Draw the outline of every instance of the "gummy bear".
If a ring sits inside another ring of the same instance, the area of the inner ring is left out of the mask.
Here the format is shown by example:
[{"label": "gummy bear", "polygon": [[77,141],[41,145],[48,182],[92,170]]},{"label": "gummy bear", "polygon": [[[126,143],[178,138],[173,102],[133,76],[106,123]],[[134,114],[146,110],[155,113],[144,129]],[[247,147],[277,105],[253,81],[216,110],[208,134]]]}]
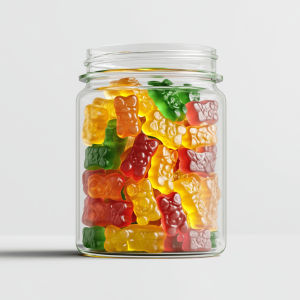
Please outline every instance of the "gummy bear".
[{"label": "gummy bear", "polygon": [[187,148],[194,149],[198,147],[208,146],[215,145],[217,142],[217,137],[216,132],[217,128],[216,125],[205,125],[207,126],[198,127],[194,127],[190,126],[186,128],[187,131],[182,140],[182,145]]},{"label": "gummy bear", "polygon": [[216,231],[214,231],[210,233],[211,248],[217,248],[218,241],[217,241],[221,236],[220,232]]},{"label": "gummy bear", "polygon": [[183,88],[178,88],[177,90],[177,94],[182,103],[186,104],[190,102],[191,101],[200,101],[200,93],[198,92],[204,88],[197,88],[193,87],[189,84],[184,84],[185,87]]},{"label": "gummy bear", "polygon": [[104,94],[106,98],[111,99],[113,99],[118,96],[124,96],[126,97],[135,94],[133,89],[128,89],[128,87],[135,87],[140,86],[140,84],[137,79],[136,79],[132,77],[128,77],[126,78],[122,78],[118,80],[112,81],[110,82],[109,86],[104,88],[99,88],[104,90]]},{"label": "gummy bear", "polygon": [[182,252],[183,236],[181,238],[181,235],[176,235],[174,236],[167,236],[164,242],[164,251],[173,252]]},{"label": "gummy bear", "polygon": [[177,160],[178,154],[176,150],[169,150],[165,145],[159,145],[157,151],[153,157],[151,161],[151,167],[149,171],[148,176],[154,188],[159,190],[161,193],[168,194],[173,190],[173,186],[174,172],[173,170]]},{"label": "gummy bear", "polygon": [[138,111],[139,116],[146,116],[146,115],[149,111],[157,109],[157,107],[154,102],[152,98],[150,98],[147,90],[144,90],[140,89],[138,90],[134,90],[134,94],[136,95],[139,100],[139,113]]},{"label": "gummy bear", "polygon": [[186,115],[190,125],[194,126],[198,126],[204,122],[207,124],[215,124],[218,120],[218,116],[217,112],[218,108],[218,101],[206,100],[204,101],[199,101],[201,102],[196,101],[190,102],[186,104],[187,109],[187,113]]},{"label": "gummy bear", "polygon": [[93,105],[101,107],[107,109],[109,113],[109,120],[117,118],[114,105],[114,100],[109,100],[101,98],[95,98],[92,103]]},{"label": "gummy bear", "polygon": [[191,228],[184,236],[182,247],[183,252],[184,251],[208,251],[211,249],[210,232],[210,231],[206,229],[200,230],[196,230]]},{"label": "gummy bear", "polygon": [[140,225],[147,225],[151,221],[155,221],[161,218],[161,214],[157,207],[156,199],[155,199],[152,186],[148,179],[143,179],[137,183],[130,184],[127,188],[127,193],[134,205],[134,212],[137,217],[137,223]]},{"label": "gummy bear", "polygon": [[131,202],[122,200],[118,201],[111,200],[107,202],[100,198],[96,198],[87,197],[84,202],[84,209],[82,217],[82,223],[85,225],[90,227],[95,226],[101,226],[114,225],[120,227],[125,227],[131,224],[133,209],[133,205]]},{"label": "gummy bear", "polygon": [[106,240],[104,244],[104,247],[107,252],[134,251],[144,251],[148,253],[161,253],[164,249],[164,242],[166,235],[161,227],[153,225],[131,225],[127,227],[122,229],[115,226],[108,226],[105,231]]},{"label": "gummy bear", "polygon": [[107,126],[105,132],[105,139],[103,145],[103,146],[114,147],[116,148],[116,155],[114,159],[114,163],[112,167],[112,169],[116,169],[120,167],[121,161],[120,157],[124,150],[127,143],[128,138],[127,137],[122,139],[117,134],[117,121],[115,118],[114,120],[110,120],[107,124]]},{"label": "gummy bear", "polygon": [[105,234],[104,235],[105,229],[105,228],[99,226],[95,226],[90,228],[87,227],[83,228],[83,246],[94,250],[104,250]]},{"label": "gummy bear", "polygon": [[114,200],[122,200],[121,191],[124,185],[125,180],[123,176],[117,173],[112,173],[114,174],[106,175],[94,174],[88,177],[88,191],[89,195],[93,198],[108,198]]},{"label": "gummy bear", "polygon": [[100,169],[98,170],[85,170],[82,175],[82,181],[83,189],[84,193],[88,196],[89,195],[88,192],[88,180],[89,176],[90,176],[97,173],[101,174],[105,174],[105,170],[104,169]]},{"label": "gummy bear", "polygon": [[174,149],[178,149],[182,144],[182,137],[186,134],[186,130],[185,126],[176,123],[164,118],[161,112],[157,110],[154,110],[149,112],[146,116],[146,121],[143,125],[142,129],[146,134],[157,138],[161,140],[163,144],[169,148]]},{"label": "gummy bear", "polygon": [[[176,90],[172,89],[148,89],[148,95],[153,99],[155,104],[163,115],[166,118],[172,121],[181,121],[184,119],[187,112],[187,109],[184,103],[183,104],[177,94]],[[163,82],[149,81],[148,84],[158,86],[168,86],[173,83],[166,79]]]},{"label": "gummy bear", "polygon": [[201,194],[200,183],[196,179],[196,178],[191,176],[191,177],[181,179],[174,182],[174,190],[180,194],[183,208],[188,212],[187,219],[188,223],[192,228],[201,229],[206,228],[208,224],[207,215],[207,209],[204,202],[201,198]]},{"label": "gummy bear", "polygon": [[141,122],[138,116],[139,103],[137,97],[133,95],[127,97],[117,96],[114,100],[114,104],[117,117],[117,133],[119,137],[123,138],[129,136],[135,137],[140,133],[141,129]]},{"label": "gummy bear", "polygon": [[208,211],[207,214],[207,218],[209,226],[207,227],[212,231],[216,231],[218,228],[217,222],[218,210],[218,204],[219,200],[221,197],[221,192],[218,186],[218,175],[215,173],[211,173],[209,178],[201,178],[201,187],[202,193],[201,197],[206,206]]},{"label": "gummy bear", "polygon": [[83,125],[82,132],[81,136],[82,136],[83,143],[88,146],[90,146],[93,144],[100,144],[104,141],[105,135],[105,130],[109,117],[109,113],[107,109],[98,106],[92,105],[87,105],[84,110],[85,118]]},{"label": "gummy bear", "polygon": [[151,158],[157,150],[159,144],[157,140],[153,139],[149,139],[144,133],[140,133],[136,138],[133,146],[131,150],[125,159],[122,163],[120,169],[123,174],[128,177],[132,177],[136,182],[144,178],[149,169],[150,165]]},{"label": "gummy bear", "polygon": [[85,151],[85,155],[84,168],[89,170],[104,169],[111,169],[114,165],[114,163],[116,155],[117,150],[116,147],[112,147],[99,145],[92,145],[91,147],[87,147]]},{"label": "gummy bear", "polygon": [[[200,101],[200,95],[199,91],[204,88],[200,88],[198,87],[196,88],[191,86],[191,84],[184,84],[184,87],[172,87],[167,90],[171,90],[174,94],[176,91],[176,95],[180,100],[183,104],[185,104],[191,101]],[[170,86],[174,84],[168,79],[166,79],[161,82],[157,81],[149,81],[148,84],[154,86]]]},{"label": "gummy bear", "polygon": [[187,174],[193,172],[201,176],[206,177],[211,173],[214,172],[216,160],[214,153],[208,151],[202,153],[198,153],[193,150],[185,148],[180,148],[182,149],[178,149],[178,155],[180,163],[179,162],[179,167],[182,172]]},{"label": "gummy bear", "polygon": [[201,180],[199,175],[192,173],[186,174],[181,171],[182,170],[176,170],[178,171],[174,172],[174,181],[176,181],[180,179],[194,177],[199,183],[199,187],[200,185]]},{"label": "gummy bear", "polygon": [[134,78],[122,78],[122,79],[115,81],[110,82],[110,85],[108,90],[107,87],[104,91],[105,96],[110,99],[110,98],[114,98],[118,96],[123,96],[128,97],[126,96],[134,95],[138,98],[139,102],[139,108],[138,115],[140,116],[144,116],[150,111],[157,108],[153,101],[149,96],[147,91],[148,90],[135,88],[136,89],[124,89],[125,86],[127,88],[133,86],[137,86],[135,87],[142,85]]},{"label": "gummy bear", "polygon": [[187,222],[186,216],[183,211],[181,203],[181,199],[179,193],[173,192],[167,195],[163,195],[158,196],[156,200],[158,207],[162,214],[162,226],[164,230],[168,236],[174,236],[177,234],[183,234],[187,232],[189,228]]}]

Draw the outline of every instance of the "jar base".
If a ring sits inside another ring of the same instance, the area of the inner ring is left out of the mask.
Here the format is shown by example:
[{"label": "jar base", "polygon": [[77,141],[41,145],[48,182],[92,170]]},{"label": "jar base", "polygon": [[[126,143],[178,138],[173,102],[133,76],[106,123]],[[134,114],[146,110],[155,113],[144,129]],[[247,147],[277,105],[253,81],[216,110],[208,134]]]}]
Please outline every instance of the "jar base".
[{"label": "jar base", "polygon": [[91,250],[86,248],[81,244],[76,247],[83,256],[103,258],[200,258],[217,256],[221,254],[225,249],[225,247],[214,248],[209,251],[203,252],[197,251],[199,252],[170,252],[152,253],[140,252],[136,251],[128,252],[107,252],[104,250]]}]

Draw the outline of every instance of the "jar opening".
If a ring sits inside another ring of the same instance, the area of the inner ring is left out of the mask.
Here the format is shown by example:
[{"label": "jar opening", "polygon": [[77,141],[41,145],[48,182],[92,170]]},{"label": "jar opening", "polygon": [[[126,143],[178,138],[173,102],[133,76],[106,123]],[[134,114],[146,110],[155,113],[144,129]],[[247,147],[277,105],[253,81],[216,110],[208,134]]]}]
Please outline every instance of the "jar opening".
[{"label": "jar opening", "polygon": [[108,46],[104,46],[93,48],[87,50],[87,58],[84,63],[87,68],[87,72],[93,72],[117,69],[135,69],[139,70],[144,69],[171,69],[195,71],[216,72],[216,61],[218,57],[215,49],[210,47],[197,45],[171,43],[167,44],[163,43],[149,44],[114,45]]}]

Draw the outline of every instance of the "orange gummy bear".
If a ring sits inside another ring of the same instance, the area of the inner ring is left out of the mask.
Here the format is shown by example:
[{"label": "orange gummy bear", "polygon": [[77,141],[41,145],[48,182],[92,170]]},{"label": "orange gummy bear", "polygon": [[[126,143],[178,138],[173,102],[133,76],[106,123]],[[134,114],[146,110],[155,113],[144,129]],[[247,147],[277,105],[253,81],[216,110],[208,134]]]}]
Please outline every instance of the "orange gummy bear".
[{"label": "orange gummy bear", "polygon": [[133,95],[137,96],[137,97],[139,101],[139,106],[138,115],[140,116],[144,116],[150,111],[157,108],[154,102],[150,97],[147,90],[134,88],[136,89],[124,89],[124,87],[129,87],[133,86],[136,87],[142,85],[134,78],[124,78],[115,81],[111,81],[110,84],[109,88],[104,90],[104,95],[109,99],[114,98],[118,96],[128,96]]},{"label": "orange gummy bear", "polygon": [[117,173],[113,173],[108,175],[101,175],[97,173],[90,176],[89,175],[88,182],[88,191],[89,195],[93,198],[107,198],[115,200],[122,200],[121,193],[122,188],[123,188],[125,180],[123,176]]},{"label": "orange gummy bear", "polygon": [[132,95],[127,97],[117,96],[114,100],[114,104],[117,117],[117,135],[122,138],[129,136],[136,137],[141,131],[141,122],[137,114],[139,106],[138,100],[136,96]]}]

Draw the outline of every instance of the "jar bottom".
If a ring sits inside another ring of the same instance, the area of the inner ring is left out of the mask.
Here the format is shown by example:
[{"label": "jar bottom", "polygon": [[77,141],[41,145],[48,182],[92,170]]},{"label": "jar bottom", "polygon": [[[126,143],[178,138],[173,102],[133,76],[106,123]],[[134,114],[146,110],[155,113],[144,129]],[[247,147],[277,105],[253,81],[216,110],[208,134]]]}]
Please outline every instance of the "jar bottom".
[{"label": "jar bottom", "polygon": [[84,256],[102,258],[159,258],[197,258],[212,257],[220,255],[225,249],[225,247],[214,248],[209,251],[197,252],[172,252],[150,253],[136,251],[124,252],[107,252],[104,250],[99,251],[95,250],[88,250],[82,245],[77,245],[77,248],[82,255]]}]

